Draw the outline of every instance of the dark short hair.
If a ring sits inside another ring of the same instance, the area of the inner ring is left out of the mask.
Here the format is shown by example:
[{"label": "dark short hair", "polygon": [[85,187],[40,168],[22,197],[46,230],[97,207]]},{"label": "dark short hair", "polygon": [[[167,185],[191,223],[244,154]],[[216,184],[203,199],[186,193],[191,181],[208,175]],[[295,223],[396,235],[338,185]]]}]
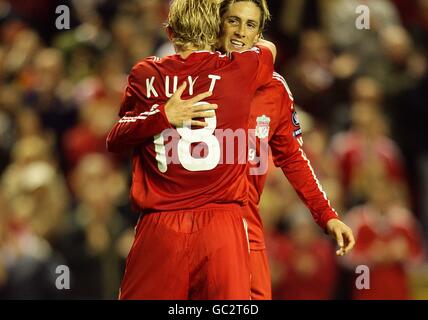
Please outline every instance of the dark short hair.
[{"label": "dark short hair", "polygon": [[255,4],[260,10],[261,14],[260,28],[259,29],[260,33],[263,32],[266,26],[268,21],[270,21],[271,17],[268,6],[266,0],[222,0],[220,7],[220,16],[222,17],[224,16],[231,5],[238,2],[251,2]]}]

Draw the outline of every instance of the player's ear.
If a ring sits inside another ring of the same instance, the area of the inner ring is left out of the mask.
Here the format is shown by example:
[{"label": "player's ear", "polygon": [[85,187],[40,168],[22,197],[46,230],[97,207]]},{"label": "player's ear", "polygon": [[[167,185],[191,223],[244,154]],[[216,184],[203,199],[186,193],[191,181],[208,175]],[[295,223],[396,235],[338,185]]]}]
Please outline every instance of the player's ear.
[{"label": "player's ear", "polygon": [[169,40],[172,41],[174,34],[174,33],[170,25],[167,24],[165,29]]},{"label": "player's ear", "polygon": [[255,46],[258,41],[263,38],[261,33],[259,33],[254,39],[253,47],[254,46]]}]

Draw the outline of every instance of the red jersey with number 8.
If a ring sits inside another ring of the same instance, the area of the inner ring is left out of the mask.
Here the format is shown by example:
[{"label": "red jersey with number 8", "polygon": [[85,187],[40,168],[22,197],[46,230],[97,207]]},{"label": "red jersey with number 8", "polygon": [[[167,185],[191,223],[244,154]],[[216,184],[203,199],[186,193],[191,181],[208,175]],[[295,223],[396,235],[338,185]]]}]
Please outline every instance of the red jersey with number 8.
[{"label": "red jersey with number 8", "polygon": [[[131,191],[131,199],[138,209],[146,212],[196,208],[212,203],[232,203],[247,204],[247,192],[246,166],[247,158],[247,132],[251,101],[256,90],[271,81],[273,69],[273,57],[268,49],[261,47],[239,53],[235,52],[228,55],[208,51],[194,52],[186,59],[177,54],[160,59],[156,57],[146,58],[134,66],[128,78],[128,83],[122,103],[120,113],[122,117],[109,134],[108,144],[119,141],[126,147],[126,143],[139,135],[139,128],[145,128],[146,133],[153,129],[153,136],[146,137],[134,150],[132,164],[133,175]],[[205,102],[218,104],[214,117],[205,119],[209,126],[203,128],[186,126],[175,128],[169,127],[163,106],[184,81],[188,83],[181,99],[186,99],[209,90],[213,93]],[[153,127],[158,128],[159,124],[163,124],[165,128],[160,135]]]}]

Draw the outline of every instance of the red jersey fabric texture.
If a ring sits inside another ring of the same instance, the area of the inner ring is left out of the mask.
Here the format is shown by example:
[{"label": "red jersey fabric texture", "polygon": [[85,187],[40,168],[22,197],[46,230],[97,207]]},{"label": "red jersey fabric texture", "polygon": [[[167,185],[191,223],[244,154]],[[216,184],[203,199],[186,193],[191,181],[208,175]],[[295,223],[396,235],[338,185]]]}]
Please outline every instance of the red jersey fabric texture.
[{"label": "red jersey fabric texture", "polygon": [[[280,167],[291,184],[310,211],[315,221],[324,230],[329,219],[340,218],[330,204],[306,156],[301,147],[302,142],[301,131],[296,110],[294,108],[292,95],[283,77],[277,73],[274,73],[270,83],[257,91],[252,103],[249,121],[249,129],[255,129],[255,135],[250,135],[249,170],[247,175],[249,182],[249,204],[246,208],[244,216],[248,223],[251,250],[261,250],[265,248],[265,243],[263,235],[263,226],[259,211],[260,198],[266,181],[267,171],[261,167],[268,164],[267,157],[261,154],[267,153],[270,148],[275,166]],[[252,154],[256,155],[255,160],[251,159]],[[255,149],[255,153],[250,150]],[[261,161],[266,161],[265,165]]]},{"label": "red jersey fabric texture", "polygon": [[[222,55],[217,52],[194,52],[187,59],[183,59],[177,54],[160,59],[155,57],[144,59],[132,69],[120,111],[121,118],[111,131],[107,139],[107,146],[110,151],[118,151],[131,147],[135,147],[132,162],[132,175],[131,200],[138,211],[151,212],[195,208],[211,203],[237,203],[242,205],[247,203],[246,156],[247,148],[238,147],[235,140],[231,142],[226,138],[222,141],[217,138],[217,133],[226,130],[238,131],[247,130],[251,101],[256,90],[271,80],[273,69],[273,60],[271,52],[263,46],[239,53],[234,52],[229,55]],[[184,80],[189,83],[181,99],[186,99],[210,89],[213,94],[205,101],[219,105],[214,118],[207,118],[209,126],[202,129],[181,128],[177,130],[171,128],[165,115],[163,107],[174,91]],[[192,153],[196,144],[202,144],[205,157],[197,157]],[[226,156],[230,149],[234,151],[232,163],[225,161]],[[163,130],[169,128],[168,135]]]}]

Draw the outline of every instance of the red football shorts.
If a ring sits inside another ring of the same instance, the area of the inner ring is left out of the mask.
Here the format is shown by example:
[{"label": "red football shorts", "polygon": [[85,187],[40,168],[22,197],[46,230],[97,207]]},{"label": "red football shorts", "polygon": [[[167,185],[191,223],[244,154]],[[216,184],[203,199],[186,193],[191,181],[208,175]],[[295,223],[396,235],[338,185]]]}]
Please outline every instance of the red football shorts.
[{"label": "red football shorts", "polygon": [[249,246],[245,222],[242,217],[242,208],[236,204],[227,205],[212,205],[197,209],[151,213],[141,216],[137,224],[134,242],[127,259],[124,277],[122,281],[119,299],[148,299],[152,300],[169,299],[173,300],[196,299],[233,299],[246,300],[250,299]]},{"label": "red football shorts", "polygon": [[250,259],[251,281],[251,296],[252,300],[271,300],[272,298],[271,279],[266,250],[250,250]]}]

